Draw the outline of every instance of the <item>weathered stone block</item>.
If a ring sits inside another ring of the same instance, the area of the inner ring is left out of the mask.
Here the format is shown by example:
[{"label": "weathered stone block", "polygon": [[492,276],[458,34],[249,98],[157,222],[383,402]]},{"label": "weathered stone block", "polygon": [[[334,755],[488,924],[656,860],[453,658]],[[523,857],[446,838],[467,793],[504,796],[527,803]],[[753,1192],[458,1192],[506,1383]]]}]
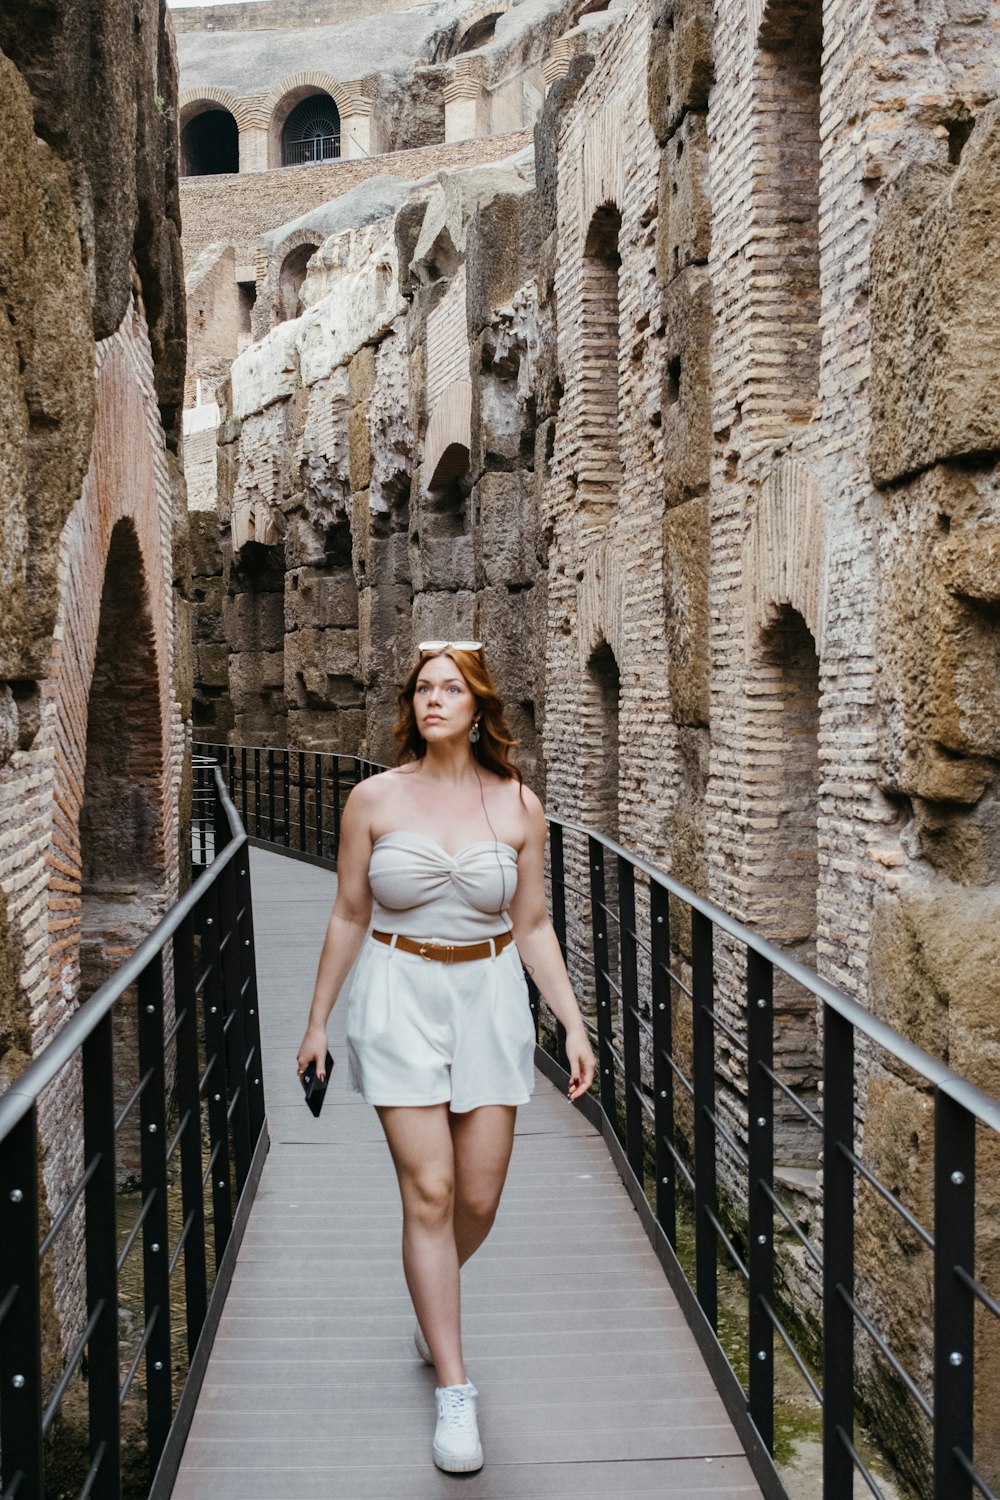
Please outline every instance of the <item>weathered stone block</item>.
[{"label": "weathered stone block", "polygon": [[469,227],[467,255],[467,310],[470,333],[475,336],[490,324],[496,311],[510,302],[516,291],[536,274],[543,235],[543,217],[540,197],[536,190],[518,193],[503,193],[479,211]]},{"label": "weathered stone block", "polygon": [[372,397],[375,379],[376,351],[373,345],[363,345],[350,362],[348,373],[348,397],[351,407],[368,404]]},{"label": "weathered stone block", "polygon": [[194,578],[207,578],[222,574],[222,559],[218,518],[214,511],[192,511],[189,515],[189,542],[191,553],[191,573]]},{"label": "weathered stone block", "polygon": [[710,533],[708,498],[693,500],[666,511],[663,524],[663,559],[665,602],[665,625],[671,717],[676,724],[705,725],[709,724],[710,700],[709,585]]},{"label": "weathered stone block", "polygon": [[261,593],[245,590],[226,597],[224,611],[225,632],[231,650],[235,652],[281,652],[284,636],[284,620],[283,597],[281,592]]},{"label": "weathered stone block", "polygon": [[957,168],[920,163],[906,168],[881,192],[871,255],[871,302],[872,330],[870,467],[875,484],[885,485],[938,462],[968,454],[1000,450],[1000,383],[995,379],[1000,348],[1000,186],[1000,103],[982,110]]},{"label": "weathered stone block", "polygon": [[198,642],[224,640],[223,612],[225,595],[222,576],[198,579],[192,591],[192,626],[194,638]]},{"label": "weathered stone block", "polygon": [[363,701],[363,689],[357,680],[359,669],[358,653],[359,639],[357,629],[340,629],[324,630],[309,628],[286,635],[284,655],[284,685],[288,702],[303,707],[327,707],[350,706]]},{"label": "weathered stone block", "polygon": [[416,591],[438,589],[442,590],[471,589],[475,586],[475,556],[472,536],[436,538],[425,533],[418,548],[413,548],[413,586]]},{"label": "weathered stone block", "polygon": [[470,591],[455,592],[435,592],[415,593],[413,600],[413,632],[415,641],[426,639],[464,639],[473,638],[476,596]]},{"label": "weathered stone block", "polygon": [[416,286],[411,274],[410,267],[427,210],[427,201],[405,204],[396,215],[394,223],[395,242],[398,262],[399,290],[403,297],[413,297]]},{"label": "weathered stone block", "polygon": [[349,754],[359,754],[365,731],[365,715],[362,709],[341,707],[334,710],[321,710],[293,707],[288,711],[288,744],[321,752]]},{"label": "weathered stone block", "polygon": [[708,184],[708,158],[707,115],[699,111],[688,113],[663,149],[660,160],[659,199],[657,230],[657,272],[662,284],[667,285],[688,265],[708,262],[711,244],[711,207]]},{"label": "weathered stone block", "polygon": [[533,582],[538,570],[536,554],[537,516],[532,476],[523,472],[485,474],[477,486],[472,499],[478,523],[475,529],[477,553],[482,576],[488,585],[527,584]]},{"label": "weathered stone block", "polygon": [[249,699],[260,698],[270,690],[280,689],[284,686],[283,652],[243,651],[231,655],[229,661],[229,680],[231,696],[238,708]]},{"label": "weathered stone block", "polygon": [[284,623],[286,631],[300,630],[311,626],[321,628],[357,626],[358,620],[358,593],[352,570],[344,568],[327,573],[310,567],[287,572],[284,599]]},{"label": "weathered stone block", "polygon": [[655,10],[648,60],[647,75],[649,117],[653,130],[661,144],[675,131],[686,110],[707,109],[709,93],[714,79],[712,44],[713,10],[711,0],[658,0]]},{"label": "weathered stone block", "polygon": [[513,703],[524,700],[535,701],[536,694],[535,652],[532,648],[534,616],[531,590],[512,592],[501,586],[484,588],[478,594],[477,625],[478,637],[486,643],[490,666],[504,699]]},{"label": "weathered stone block", "polygon": [[349,433],[350,476],[351,489],[355,491],[367,490],[371,482],[372,470],[372,452],[367,410],[365,406],[352,407],[348,423]]},{"label": "weathered stone block", "polygon": [[203,643],[197,646],[195,653],[196,680],[199,685],[214,687],[227,687],[229,682],[228,669],[229,649],[225,643]]},{"label": "weathered stone block", "polygon": [[689,266],[667,286],[663,298],[664,333],[663,351],[666,364],[662,405],[662,434],[665,502],[670,507],[708,492],[712,447],[710,357],[712,321],[711,281],[706,267]]}]

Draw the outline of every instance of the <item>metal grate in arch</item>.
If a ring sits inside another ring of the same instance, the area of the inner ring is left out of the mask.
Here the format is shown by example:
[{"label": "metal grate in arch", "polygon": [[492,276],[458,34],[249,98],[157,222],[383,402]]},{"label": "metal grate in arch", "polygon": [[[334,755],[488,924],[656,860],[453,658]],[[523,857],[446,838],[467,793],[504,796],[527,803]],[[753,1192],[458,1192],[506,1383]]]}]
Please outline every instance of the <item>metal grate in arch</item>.
[{"label": "metal grate in arch", "polygon": [[328,94],[317,93],[302,100],[290,113],[282,131],[282,166],[311,163],[337,158],[340,154],[340,119],[336,103]]}]

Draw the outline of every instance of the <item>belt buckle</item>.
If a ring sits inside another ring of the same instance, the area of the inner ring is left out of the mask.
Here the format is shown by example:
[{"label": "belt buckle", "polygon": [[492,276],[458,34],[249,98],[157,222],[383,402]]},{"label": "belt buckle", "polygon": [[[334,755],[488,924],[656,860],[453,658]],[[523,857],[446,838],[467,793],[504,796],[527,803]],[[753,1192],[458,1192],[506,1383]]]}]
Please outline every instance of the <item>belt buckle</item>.
[{"label": "belt buckle", "polygon": [[419,947],[418,952],[418,956],[423,960],[429,962],[433,961],[432,957],[425,951],[428,946],[426,942],[422,942]]}]

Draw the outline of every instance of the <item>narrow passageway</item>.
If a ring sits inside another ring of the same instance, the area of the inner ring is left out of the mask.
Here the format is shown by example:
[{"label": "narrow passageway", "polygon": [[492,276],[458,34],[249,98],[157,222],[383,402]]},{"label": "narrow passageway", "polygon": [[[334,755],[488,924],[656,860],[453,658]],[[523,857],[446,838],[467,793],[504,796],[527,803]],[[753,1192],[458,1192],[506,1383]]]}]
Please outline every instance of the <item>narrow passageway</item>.
[{"label": "narrow passageway", "polygon": [[647,1495],[748,1500],[761,1494],[682,1315],[600,1138],[540,1074],[533,1102],[521,1110],[510,1178],[495,1232],[463,1275],[467,1360],[478,1388],[486,1465],[479,1474],[460,1479],[437,1472],[430,1458],[434,1377],[413,1351],[411,1310],[399,1258],[400,1211],[391,1164],[374,1111],[347,1090],[343,1043],[347,1007],[334,1010],[330,1040],[337,1061],[334,1087],[319,1122],[302,1104],[294,1062],[336,877],[273,853],[254,852],[253,875],[266,1091],[272,1143],[174,1492],[175,1500],[431,1500],[461,1492],[470,1500],[517,1500],[596,1493],[609,1500]]}]

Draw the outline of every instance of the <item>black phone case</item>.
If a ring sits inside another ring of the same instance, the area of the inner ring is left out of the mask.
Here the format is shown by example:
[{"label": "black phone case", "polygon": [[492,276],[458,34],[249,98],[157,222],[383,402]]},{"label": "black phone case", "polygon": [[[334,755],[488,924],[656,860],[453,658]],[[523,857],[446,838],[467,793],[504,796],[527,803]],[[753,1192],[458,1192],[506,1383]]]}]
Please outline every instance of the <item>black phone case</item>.
[{"label": "black phone case", "polygon": [[315,1065],[311,1063],[301,1076],[301,1081],[304,1091],[306,1104],[315,1117],[319,1116],[328,1086],[331,1079],[334,1061],[328,1050],[326,1057],[325,1074],[325,1081],[320,1082],[316,1075]]}]

